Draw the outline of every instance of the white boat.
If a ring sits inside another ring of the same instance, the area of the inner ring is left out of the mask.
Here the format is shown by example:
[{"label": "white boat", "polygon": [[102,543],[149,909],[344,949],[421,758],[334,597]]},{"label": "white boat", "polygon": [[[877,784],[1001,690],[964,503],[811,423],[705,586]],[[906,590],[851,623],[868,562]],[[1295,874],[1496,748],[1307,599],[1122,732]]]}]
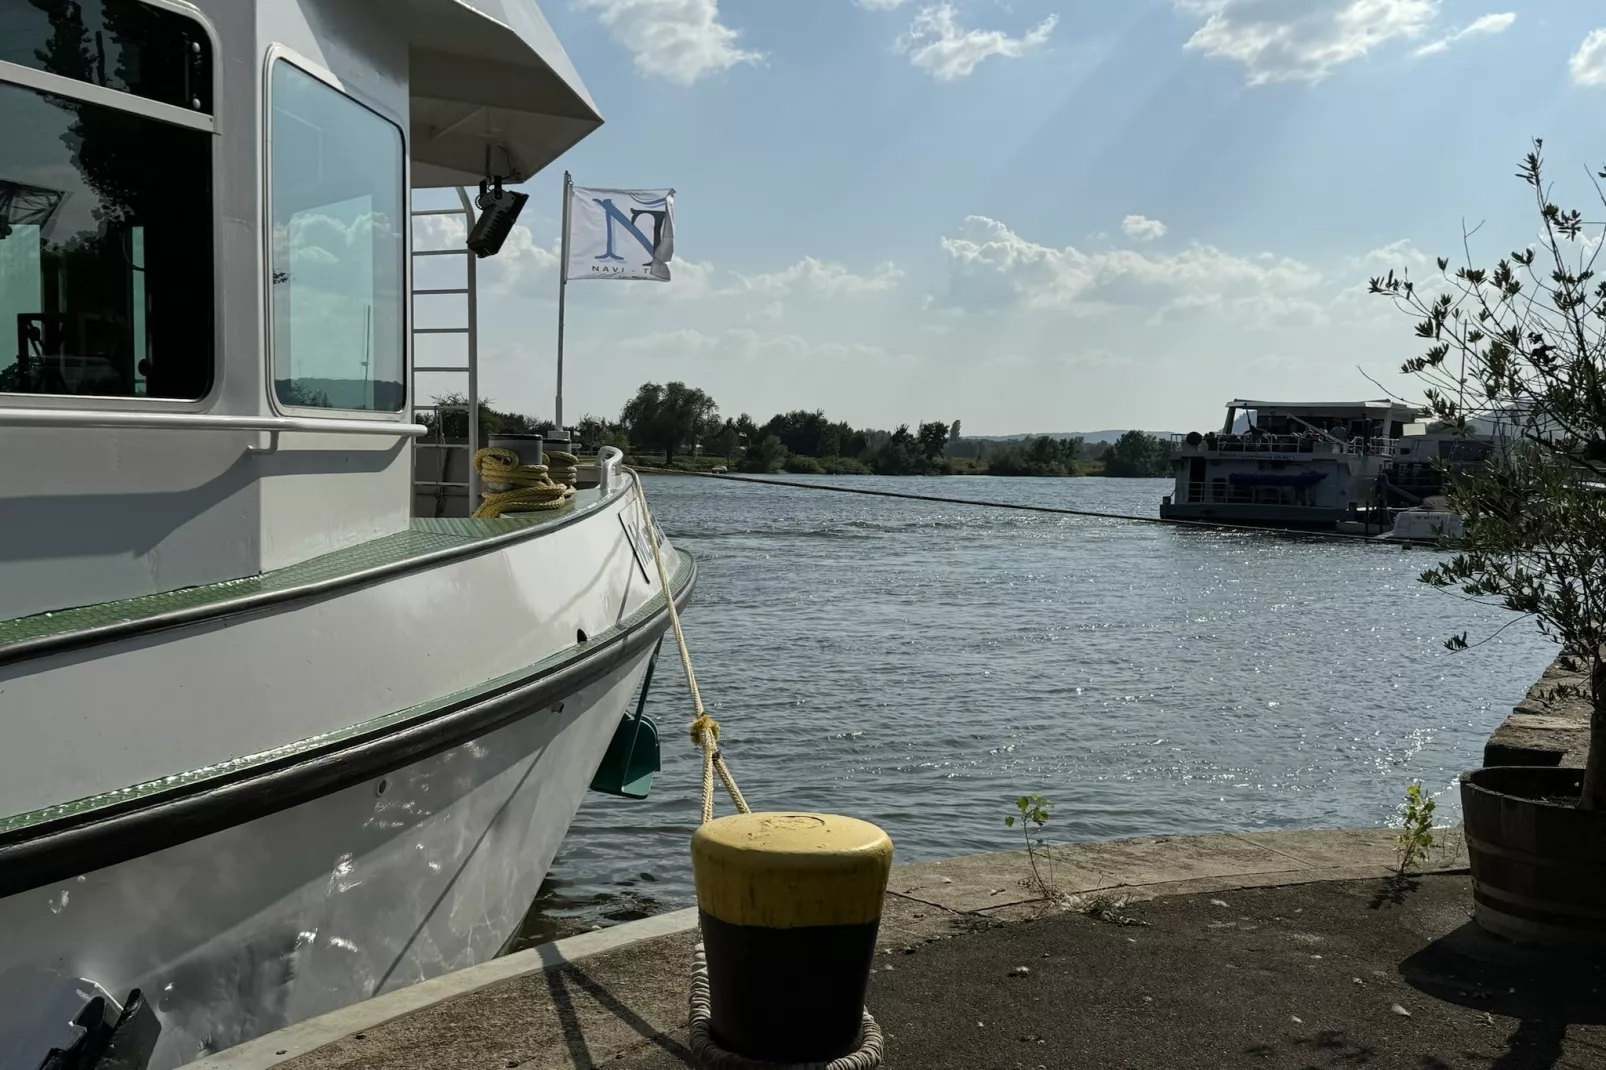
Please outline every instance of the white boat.
[{"label": "white boat", "polygon": [[1237,399],[1229,403],[1221,431],[1175,436],[1175,490],[1161,503],[1162,518],[1318,530],[1356,523],[1385,529],[1388,524],[1387,504],[1378,497],[1379,477],[1390,465],[1435,446],[1423,434],[1417,409],[1392,401],[1289,403]]},{"label": "white boat", "polygon": [[41,1067],[56,1048],[67,1065],[171,1068],[295,1021],[498,954],[513,934],[590,784],[636,795],[656,761],[656,734],[631,704],[667,625],[667,598],[686,599],[695,580],[691,558],[664,544],[670,591],[660,588],[638,486],[609,448],[566,508],[488,520],[413,515],[415,419],[409,189],[528,178],[601,124],[595,106],[531,0],[104,0],[85,4],[0,1],[0,315],[18,350],[0,356],[0,804],[0,1067]]},{"label": "white boat", "polygon": [[1381,540],[1422,546],[1437,545],[1446,540],[1456,540],[1465,534],[1464,520],[1460,515],[1444,505],[1442,498],[1435,497],[1420,505],[1394,512],[1391,530],[1376,537]]}]

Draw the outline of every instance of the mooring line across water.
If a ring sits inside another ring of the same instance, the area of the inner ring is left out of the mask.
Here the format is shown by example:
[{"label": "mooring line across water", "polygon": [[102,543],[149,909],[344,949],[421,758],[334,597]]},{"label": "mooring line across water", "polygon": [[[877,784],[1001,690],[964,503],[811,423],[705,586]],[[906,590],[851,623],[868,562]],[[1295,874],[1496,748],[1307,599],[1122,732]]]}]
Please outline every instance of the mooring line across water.
[{"label": "mooring line across water", "polygon": [[[1234,531],[1368,542],[1378,541],[1376,536],[1352,533],[1147,516],[1134,514],[1110,513],[1051,506],[1014,503],[984,499],[951,497],[866,488],[846,487],[757,476],[725,474],[630,465],[636,472],[698,477],[731,482],[762,484],[811,490],[937,503],[1153,524],[1218,531]],[[1408,545],[1403,543],[1383,543],[1382,545]]]}]

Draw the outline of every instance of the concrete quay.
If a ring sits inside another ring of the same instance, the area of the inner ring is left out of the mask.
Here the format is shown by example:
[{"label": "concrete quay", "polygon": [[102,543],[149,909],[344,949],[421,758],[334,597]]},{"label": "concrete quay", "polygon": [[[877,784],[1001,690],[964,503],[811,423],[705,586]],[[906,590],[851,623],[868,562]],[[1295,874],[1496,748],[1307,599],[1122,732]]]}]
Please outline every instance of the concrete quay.
[{"label": "concrete quay", "polygon": [[[1458,832],[1449,830],[1421,873],[1396,877],[1393,830],[1365,829],[1150,838],[1055,847],[1050,854],[1059,897],[1049,901],[1027,889],[1024,853],[990,854],[896,867],[889,887],[868,1003],[889,1034],[887,1066],[900,1068],[1285,1066],[1606,1067],[1606,977],[1599,964],[1551,961],[1486,938],[1469,922],[1470,892]],[[360,1068],[667,1068],[691,1066],[684,1023],[696,912],[685,910],[555,942],[421,984],[297,1025],[194,1064],[202,1070],[356,1070]]]},{"label": "concrete quay", "polygon": [[1546,696],[1559,684],[1588,687],[1586,675],[1563,668],[1559,658],[1548,667],[1523,700],[1490,736],[1484,751],[1484,765],[1539,765],[1583,767],[1590,742],[1591,705],[1587,699],[1574,697],[1557,699]]}]

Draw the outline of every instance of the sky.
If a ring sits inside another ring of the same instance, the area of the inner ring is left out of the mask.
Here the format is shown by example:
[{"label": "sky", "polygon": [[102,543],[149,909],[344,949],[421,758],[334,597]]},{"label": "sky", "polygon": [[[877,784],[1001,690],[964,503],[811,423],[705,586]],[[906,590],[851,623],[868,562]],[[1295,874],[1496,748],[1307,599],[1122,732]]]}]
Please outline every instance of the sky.
[{"label": "sky", "polygon": [[[547,0],[542,7],[607,122],[523,188],[532,198],[501,254],[481,267],[481,393],[501,407],[552,417],[562,170],[584,186],[676,189],[676,249],[671,283],[586,281],[568,288],[564,417],[614,415],[639,384],[678,379],[709,391],[726,416],[815,408],[861,427],[960,419],[967,435],[1126,428],[1179,431],[1216,426],[1229,399],[1348,400],[1382,396],[1363,372],[1399,394],[1420,393],[1398,364],[1418,351],[1410,318],[1366,290],[1367,278],[1395,268],[1423,278],[1448,256],[1483,264],[1536,240],[1533,196],[1514,173],[1532,138],[1542,136],[1558,202],[1588,207],[1606,158],[1606,12],[1596,0],[642,0]],[[450,223],[419,219],[420,248]],[[460,385],[419,376],[420,396]]]}]

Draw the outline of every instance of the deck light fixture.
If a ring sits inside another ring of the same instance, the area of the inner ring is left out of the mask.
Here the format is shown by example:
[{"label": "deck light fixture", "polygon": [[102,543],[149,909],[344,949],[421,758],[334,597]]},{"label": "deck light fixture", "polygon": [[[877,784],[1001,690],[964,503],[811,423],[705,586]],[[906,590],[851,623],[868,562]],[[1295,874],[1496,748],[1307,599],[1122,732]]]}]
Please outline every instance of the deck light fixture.
[{"label": "deck light fixture", "polygon": [[503,189],[501,177],[492,177],[480,182],[480,192],[475,202],[481,212],[467,239],[467,246],[479,258],[487,258],[497,253],[510,233],[525,203],[529,199],[527,194]]}]

